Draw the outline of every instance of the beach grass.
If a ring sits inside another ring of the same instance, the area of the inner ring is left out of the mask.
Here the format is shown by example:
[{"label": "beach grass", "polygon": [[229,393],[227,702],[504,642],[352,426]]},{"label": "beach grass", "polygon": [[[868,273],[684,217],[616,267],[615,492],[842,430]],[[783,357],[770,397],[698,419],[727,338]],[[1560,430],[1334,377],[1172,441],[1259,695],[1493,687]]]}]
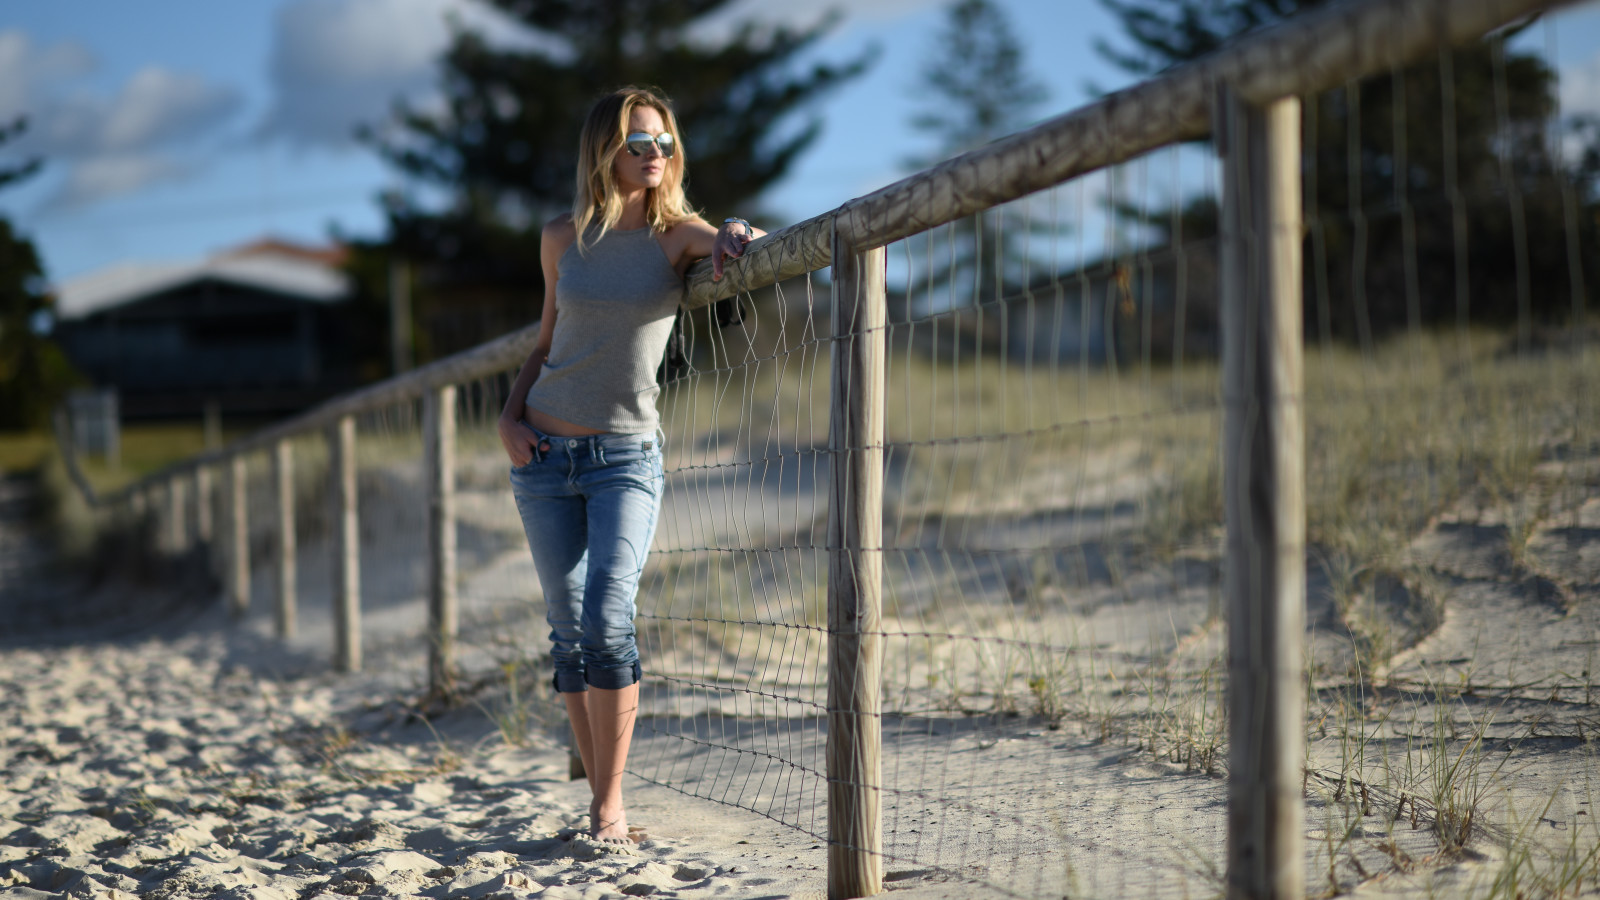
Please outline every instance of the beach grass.
[{"label": "beach grass", "polygon": [[0,474],[11,475],[30,472],[38,468],[50,454],[55,453],[55,442],[53,436],[46,430],[12,431],[0,432]]},{"label": "beach grass", "polygon": [[[1222,559],[1221,376],[1214,363],[1111,371],[969,359],[954,369],[914,353],[890,357],[886,406],[884,694],[893,715],[1030,719],[1043,731],[1074,730],[1099,743],[1125,743],[1143,757],[1191,774],[1218,776],[1228,761],[1220,587]],[[1483,679],[1428,678],[1416,684],[1389,681],[1390,662],[1440,628],[1454,583],[1412,548],[1444,518],[1499,528],[1506,584],[1540,573],[1539,538],[1592,493],[1600,448],[1590,392],[1600,358],[1585,352],[1509,353],[1503,334],[1411,334],[1370,350],[1308,348],[1306,359],[1306,513],[1309,566],[1325,583],[1336,635],[1349,649],[1348,663],[1308,674],[1308,797],[1318,805],[1324,884],[1333,893],[1365,879],[1375,855],[1399,871],[1421,859],[1414,844],[1361,838],[1377,816],[1409,821],[1434,839],[1433,859],[1455,858],[1481,844],[1506,757],[1498,749],[1540,728],[1487,707],[1461,705]],[[761,470],[737,468],[775,454],[812,461],[827,441],[826,354],[813,346],[751,366],[701,373],[664,391],[670,472],[679,471],[708,532],[687,530],[651,559],[640,632],[656,663],[707,689],[738,685],[748,698],[734,715],[781,715],[789,697],[818,697],[826,628],[823,505],[783,504],[772,517],[728,488],[760,481]],[[398,423],[363,432],[359,451],[365,472],[395,476],[393,490],[410,495],[421,448],[413,426]],[[1593,871],[1598,850],[1577,843],[1553,856],[1529,844],[1504,857],[1507,884],[1547,877],[1559,893]],[[503,694],[483,701],[506,743],[520,743],[549,722],[529,701],[528,667],[506,656]],[[199,427],[125,431],[123,477],[152,470],[203,448]],[[308,508],[323,484],[327,459],[320,434],[296,439],[296,480]],[[487,420],[462,428],[457,442],[463,461],[501,452]],[[267,456],[252,455],[253,479],[265,483]],[[1592,664],[1569,689],[1592,694]],[[823,488],[796,480],[795,493]]]}]

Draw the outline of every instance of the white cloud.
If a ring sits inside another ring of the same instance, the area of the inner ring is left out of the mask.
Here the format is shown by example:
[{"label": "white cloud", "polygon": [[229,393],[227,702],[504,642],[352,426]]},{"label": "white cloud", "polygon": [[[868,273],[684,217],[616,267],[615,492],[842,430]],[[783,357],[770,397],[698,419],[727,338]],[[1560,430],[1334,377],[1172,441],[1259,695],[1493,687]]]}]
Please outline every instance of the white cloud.
[{"label": "white cloud", "polygon": [[186,168],[160,155],[143,154],[113,155],[96,156],[79,162],[69,168],[62,184],[50,204],[62,208],[76,207],[114,196],[129,193],[153,184],[181,177],[186,173]]},{"label": "white cloud", "polygon": [[846,28],[852,23],[881,24],[891,22],[942,4],[949,0],[854,0],[847,4],[839,0],[787,0],[777,3],[767,0],[737,0],[698,24],[693,33],[694,40],[713,43],[728,39],[741,24],[753,21],[765,26],[802,29],[814,26],[832,12],[845,13],[842,23]]},{"label": "white cloud", "polygon": [[452,38],[451,21],[480,32],[497,44],[533,45],[533,37],[488,8],[472,0],[294,0],[279,11],[270,68],[275,97],[272,108],[262,126],[262,132],[307,145],[346,146],[352,142],[357,125],[382,123],[397,98],[425,99],[438,82],[437,62]]},{"label": "white cloud", "polygon": [[100,131],[100,143],[107,148],[124,150],[174,144],[202,135],[231,114],[237,106],[238,98],[233,91],[206,83],[203,79],[153,67],[141,70],[133,76],[113,102]]},{"label": "white cloud", "polygon": [[1579,114],[1600,115],[1600,54],[1596,54],[1586,62],[1566,69],[1560,73],[1559,97],[1562,113],[1566,115]]},{"label": "white cloud", "polygon": [[[304,146],[349,147],[359,125],[380,125],[388,120],[395,101],[402,98],[424,110],[438,110],[438,62],[452,39],[452,21],[483,34],[492,45],[537,48],[558,58],[570,51],[559,38],[534,32],[478,0],[292,0],[278,11],[270,69],[275,100],[259,131],[264,135],[282,137]],[[714,40],[727,36],[743,20],[805,28],[818,22],[832,9],[846,9],[842,0],[740,0],[694,28],[695,39]],[[856,0],[848,6],[849,21],[888,22],[937,4],[943,0]]]},{"label": "white cloud", "polygon": [[30,128],[6,154],[15,157],[39,156],[62,173],[59,188],[47,205],[57,207],[82,205],[191,173],[204,163],[196,145],[216,134],[237,109],[241,100],[235,91],[194,76],[151,65],[137,72],[110,97],[86,91],[76,83],[95,69],[96,61],[86,48],[69,42],[41,48],[24,31],[0,31],[0,122],[27,114]]},{"label": "white cloud", "polygon": [[150,66],[134,74],[112,98],[82,93],[41,97],[34,101],[26,148],[52,159],[72,161],[182,147],[215,131],[235,110],[239,102],[236,93],[193,76]]},{"label": "white cloud", "polygon": [[831,11],[846,12],[850,21],[883,22],[892,21],[934,6],[941,5],[948,0],[853,0],[848,4],[833,0],[788,0],[782,3],[773,3],[769,0],[742,0],[728,6],[726,15],[736,20],[755,20],[767,23],[802,27],[815,23]]},{"label": "white cloud", "polygon": [[91,53],[83,46],[64,42],[51,47],[37,47],[26,33],[15,29],[0,31],[0,119],[8,120],[33,111],[36,98],[57,82],[86,74],[94,68],[95,62]]}]

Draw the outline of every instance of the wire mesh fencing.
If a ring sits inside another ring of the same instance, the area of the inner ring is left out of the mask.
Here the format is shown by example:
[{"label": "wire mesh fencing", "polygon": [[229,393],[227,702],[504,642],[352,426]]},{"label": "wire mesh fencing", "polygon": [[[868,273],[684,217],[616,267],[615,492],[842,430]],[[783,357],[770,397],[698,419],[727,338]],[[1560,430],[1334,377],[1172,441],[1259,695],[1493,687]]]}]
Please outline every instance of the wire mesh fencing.
[{"label": "wire mesh fencing", "polygon": [[[1210,238],[1167,252],[1108,253],[1124,224],[1100,214],[1094,193],[1126,175],[1180,163],[1176,149],[1105,179],[1074,183],[890,245],[884,368],[882,694],[883,852],[892,878],[912,873],[981,882],[1033,896],[1073,882],[1100,892],[1146,891],[1183,883],[1220,858],[1220,830],[1207,837],[1138,803],[1129,773],[1158,760],[1203,775],[1219,773],[1222,743],[1217,530],[1220,519],[1217,365],[1189,339],[1189,363],[1165,336],[1192,291],[1215,297],[1215,266],[1196,265],[1182,295],[1139,310],[1134,272],[1149,282]],[[647,779],[773,818],[827,840],[828,470],[843,457],[828,446],[828,361],[852,335],[833,335],[828,321],[839,288],[817,273],[744,301],[754,312],[737,332],[717,335],[715,362],[668,386],[663,402],[671,461],[663,524],[639,600],[641,640],[653,674],[630,767]],[[1128,830],[1184,835],[1194,859],[1159,841],[1114,845],[1097,836]],[[1194,788],[1218,794],[1221,782],[1200,778]],[[1182,734],[1154,722],[1182,720]],[[1104,765],[1137,756],[1131,769]]]},{"label": "wire mesh fencing", "polygon": [[[866,788],[881,819],[882,842],[865,847],[891,879],[952,880],[1004,896],[1183,896],[1222,890],[1228,873],[1231,680],[1226,595],[1232,557],[1224,511],[1244,489],[1225,478],[1226,192],[1214,145],[1165,142],[1163,148],[944,223],[937,192],[845,211],[896,237],[874,259],[885,285],[881,323],[839,332],[840,258],[813,259],[820,238],[792,233],[753,248],[745,264],[788,276],[740,296],[743,320],[722,328],[695,312],[685,318],[692,365],[662,385],[667,491],[636,606],[646,677],[630,769],[638,778],[761,815],[838,845],[836,788]],[[1305,697],[1302,883],[1336,894],[1381,876],[1423,890],[1489,895],[1515,882],[1558,897],[1600,877],[1600,839],[1590,822],[1598,617],[1587,600],[1600,581],[1595,338],[1588,311],[1596,281],[1595,129],[1557,106],[1558,26],[1537,23],[1304,96],[1301,102],[1303,388],[1304,668],[1292,684]],[[503,363],[450,381],[449,613],[441,622],[430,515],[443,502],[426,458],[427,404],[410,398],[355,414],[362,659],[427,687],[429,658],[447,643],[457,691],[497,717],[508,740],[563,740],[549,696],[542,606],[494,425],[511,379]],[[316,431],[289,440],[290,474],[261,448],[246,463],[251,604],[293,599],[295,648],[332,647],[339,546],[328,436]],[[863,558],[881,570],[881,606],[854,633],[872,638],[879,775],[844,785],[829,748],[840,718],[829,648],[844,634],[829,601]],[[881,343],[879,439],[841,443],[838,421],[841,355]],[[840,471],[864,459],[879,476],[881,538],[840,545]],[[293,501],[294,568],[282,565],[284,482]]]}]

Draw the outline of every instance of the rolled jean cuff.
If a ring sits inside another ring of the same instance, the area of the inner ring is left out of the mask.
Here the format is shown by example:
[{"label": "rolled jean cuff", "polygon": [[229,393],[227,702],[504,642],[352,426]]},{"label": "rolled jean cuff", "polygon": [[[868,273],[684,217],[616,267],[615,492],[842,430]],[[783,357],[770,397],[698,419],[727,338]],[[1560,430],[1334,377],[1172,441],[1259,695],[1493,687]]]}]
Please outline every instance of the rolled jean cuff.
[{"label": "rolled jean cuff", "polygon": [[587,690],[587,685],[582,671],[558,671],[554,674],[553,681],[555,690],[559,693],[572,693],[583,692]]},{"label": "rolled jean cuff", "polygon": [[599,689],[612,690],[620,690],[639,682],[642,678],[642,666],[637,661],[628,666],[612,669],[591,669],[584,671],[557,671],[553,679],[555,690],[560,693],[571,693],[584,692],[591,686]]},{"label": "rolled jean cuff", "polygon": [[585,673],[588,684],[593,687],[606,690],[619,690],[637,683],[642,679],[642,671],[640,663],[636,661],[629,666],[611,669],[587,668]]}]

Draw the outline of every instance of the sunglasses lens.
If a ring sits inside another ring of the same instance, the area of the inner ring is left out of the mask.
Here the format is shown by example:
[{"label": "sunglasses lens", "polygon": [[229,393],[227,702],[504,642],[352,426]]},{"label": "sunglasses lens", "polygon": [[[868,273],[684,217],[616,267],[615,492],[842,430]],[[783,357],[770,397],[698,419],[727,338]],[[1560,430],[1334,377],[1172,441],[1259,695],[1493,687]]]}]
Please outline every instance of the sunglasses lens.
[{"label": "sunglasses lens", "polygon": [[663,133],[655,138],[643,133],[629,135],[625,141],[625,146],[629,154],[635,156],[645,155],[653,143],[659,150],[664,158],[672,158],[675,152],[675,143],[670,133]]}]

